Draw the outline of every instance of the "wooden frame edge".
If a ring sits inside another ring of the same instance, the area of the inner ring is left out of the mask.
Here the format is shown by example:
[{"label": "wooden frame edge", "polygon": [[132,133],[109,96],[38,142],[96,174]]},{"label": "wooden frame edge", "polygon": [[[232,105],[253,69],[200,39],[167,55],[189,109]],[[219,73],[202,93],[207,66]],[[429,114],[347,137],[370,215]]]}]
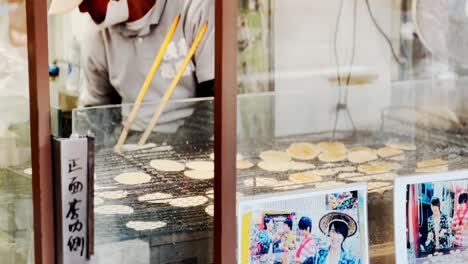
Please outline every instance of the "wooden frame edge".
[{"label": "wooden frame edge", "polygon": [[236,226],[236,143],[237,133],[236,127],[237,110],[237,29],[238,1],[226,0],[215,0],[215,7],[215,127],[215,178],[214,182],[215,198],[214,206],[215,210],[214,221],[214,263],[219,264],[232,264],[236,263],[236,245],[237,241]]},{"label": "wooden frame edge", "polygon": [[34,242],[35,264],[51,264],[55,263],[55,248],[53,192],[51,151],[50,99],[48,71],[47,4],[47,0],[26,0],[27,24],[28,50],[28,64],[30,108],[31,154],[33,174],[32,180],[33,198],[34,226]]}]

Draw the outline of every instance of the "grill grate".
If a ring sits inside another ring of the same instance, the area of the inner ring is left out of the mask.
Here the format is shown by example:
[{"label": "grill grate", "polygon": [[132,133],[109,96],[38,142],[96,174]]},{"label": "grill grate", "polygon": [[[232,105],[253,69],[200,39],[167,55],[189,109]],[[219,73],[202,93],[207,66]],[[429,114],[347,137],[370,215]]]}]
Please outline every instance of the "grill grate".
[{"label": "grill grate", "polygon": [[[184,162],[190,160],[209,160],[210,151],[205,149],[213,149],[212,145],[200,147],[196,150],[184,155],[179,155],[169,147],[157,147],[119,155],[110,150],[103,150],[96,155],[96,184],[102,187],[111,188],[104,191],[124,189],[129,193],[128,197],[118,200],[106,200],[105,205],[115,204],[128,205],[134,209],[134,215],[112,216],[96,215],[96,241],[132,239],[157,235],[181,232],[191,232],[212,230],[214,220],[205,212],[205,208],[214,202],[211,198],[205,205],[189,208],[176,208],[166,204],[154,204],[137,201],[138,196],[155,192],[171,193],[174,197],[206,196],[206,192],[213,188],[213,180],[193,180],[186,177],[181,173],[162,173],[148,166],[152,159],[163,159],[176,160]],[[406,159],[401,164],[402,168],[396,172],[400,175],[413,175],[417,161],[441,158],[449,160],[449,170],[460,170],[468,167],[468,160],[466,150],[468,140],[461,136],[451,137],[447,140],[447,136],[435,135],[428,141],[426,136],[423,140],[405,135],[402,130],[397,130],[402,133],[384,132],[373,135],[366,132],[360,132],[341,141],[350,146],[364,145],[375,148],[383,147],[385,142],[389,139],[398,140],[402,142],[414,142],[417,147],[416,151],[405,152]],[[238,170],[237,177],[238,183],[237,190],[244,195],[253,195],[282,192],[271,187],[259,187],[257,180],[263,178],[273,178],[280,181],[287,180],[291,172],[281,173],[266,172],[255,165],[252,169]],[[255,163],[259,162],[258,154],[264,150],[272,149],[285,150],[292,142],[316,142],[324,140],[323,133],[319,135],[306,135],[283,138],[279,138],[262,148],[258,148],[253,151],[247,146],[247,151],[242,151],[242,146],[238,147],[245,158]],[[120,173],[142,171],[152,176],[152,182],[135,186],[119,185],[112,179]],[[138,232],[126,227],[128,221],[163,221],[167,223],[166,227],[153,231],[146,231]],[[349,183],[349,179],[338,179],[339,170],[355,166],[355,170],[345,172],[357,172],[357,166],[348,162],[338,162],[331,165],[337,172],[332,175],[322,177],[324,181],[335,181]],[[369,196],[376,195],[390,201],[393,191],[391,186],[384,191],[378,190],[369,190]],[[330,164],[325,164],[317,160],[309,162],[319,169],[330,169]],[[383,237],[390,238],[394,235],[392,229],[388,236],[380,235],[371,240],[371,245],[389,240],[377,241]],[[379,212],[384,207],[391,211],[394,205],[384,202],[378,206]],[[246,186],[243,182],[247,179],[253,179],[254,186]],[[314,184],[301,186],[296,189],[312,188]],[[369,216],[374,215],[369,208]],[[394,181],[387,181],[392,185]],[[372,219],[370,223],[372,229]]]}]

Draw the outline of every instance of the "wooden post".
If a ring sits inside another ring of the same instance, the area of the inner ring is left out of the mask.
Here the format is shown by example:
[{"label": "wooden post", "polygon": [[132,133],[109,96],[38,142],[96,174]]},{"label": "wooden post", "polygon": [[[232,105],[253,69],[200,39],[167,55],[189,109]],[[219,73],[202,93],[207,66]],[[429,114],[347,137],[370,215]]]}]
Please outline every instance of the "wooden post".
[{"label": "wooden post", "polygon": [[236,258],[236,147],[237,83],[237,25],[238,1],[234,0],[215,0],[215,108],[215,173],[214,188],[215,192],[214,239],[214,263],[219,264],[236,264]]},{"label": "wooden post", "polygon": [[26,0],[27,20],[29,83],[30,108],[31,152],[33,176],[32,182],[33,194],[34,229],[35,263],[40,264],[48,264],[55,263],[54,215],[53,198],[51,150],[50,96],[49,91],[48,62],[47,5],[47,0]]}]

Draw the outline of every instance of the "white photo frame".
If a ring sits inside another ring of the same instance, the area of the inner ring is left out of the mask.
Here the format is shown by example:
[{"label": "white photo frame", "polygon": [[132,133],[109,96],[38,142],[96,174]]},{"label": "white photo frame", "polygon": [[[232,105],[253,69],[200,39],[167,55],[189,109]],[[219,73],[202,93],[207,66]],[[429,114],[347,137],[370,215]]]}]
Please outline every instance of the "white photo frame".
[{"label": "white photo frame", "polygon": [[395,247],[396,254],[395,259],[397,264],[408,264],[407,240],[406,233],[407,217],[406,206],[407,186],[411,185],[427,183],[435,183],[452,182],[468,180],[468,170],[462,170],[460,171],[453,171],[441,173],[419,175],[413,176],[398,177],[395,181],[394,194],[394,203]]},{"label": "white photo frame", "polygon": [[[270,203],[291,201],[309,198],[318,198],[323,197],[324,202],[327,194],[342,193],[356,191],[358,192],[359,207],[357,211],[358,220],[357,223],[359,235],[360,253],[361,264],[369,264],[369,245],[367,201],[367,183],[357,183],[338,186],[334,188],[313,189],[261,195],[247,197],[249,196],[242,197],[238,199],[237,214],[237,252],[238,258],[237,263],[246,263],[242,258],[242,241],[244,241],[242,235],[244,215],[249,212],[258,211],[263,211],[271,209],[265,207],[265,203]],[[319,218],[312,220],[318,222]],[[334,210],[329,210],[327,211],[331,212]]]}]

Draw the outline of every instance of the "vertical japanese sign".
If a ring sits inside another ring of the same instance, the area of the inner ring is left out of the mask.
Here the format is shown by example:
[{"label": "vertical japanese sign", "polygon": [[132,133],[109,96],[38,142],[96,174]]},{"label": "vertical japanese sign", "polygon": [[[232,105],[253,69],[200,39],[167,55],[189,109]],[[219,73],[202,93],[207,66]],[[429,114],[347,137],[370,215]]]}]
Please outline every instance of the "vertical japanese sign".
[{"label": "vertical japanese sign", "polygon": [[89,192],[88,187],[89,171],[88,160],[89,156],[88,151],[88,138],[72,138],[68,139],[54,139],[54,154],[56,193],[57,212],[56,222],[57,220],[58,264],[72,264],[87,263],[89,254],[88,249],[88,228]]}]

